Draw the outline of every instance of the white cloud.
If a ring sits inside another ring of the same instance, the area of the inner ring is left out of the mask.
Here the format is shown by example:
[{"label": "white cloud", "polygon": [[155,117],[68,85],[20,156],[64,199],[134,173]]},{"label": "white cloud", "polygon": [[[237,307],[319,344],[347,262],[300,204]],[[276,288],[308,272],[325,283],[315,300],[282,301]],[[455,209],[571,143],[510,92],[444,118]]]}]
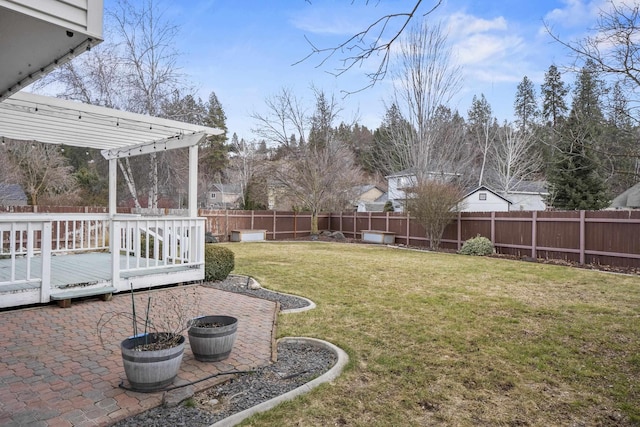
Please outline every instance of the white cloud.
[{"label": "white cloud", "polygon": [[522,39],[517,36],[513,36],[509,35],[499,36],[487,34],[474,34],[454,44],[453,49],[457,54],[457,58],[461,65],[470,66],[476,66],[482,64],[490,64],[508,57],[519,51],[522,47]]},{"label": "white cloud", "polygon": [[564,7],[554,9],[545,15],[544,21],[550,24],[568,28],[577,27],[581,29],[587,29],[598,17],[602,10],[611,10],[611,2],[616,5],[628,4],[628,0],[593,0],[589,1],[579,0],[563,0]]},{"label": "white cloud", "polygon": [[448,30],[451,36],[457,38],[482,32],[495,31],[503,31],[507,30],[507,22],[504,17],[500,16],[490,20],[479,18],[463,13],[453,13],[448,20]]},{"label": "white cloud", "polygon": [[485,19],[459,12],[451,15],[447,22],[447,26],[454,53],[458,62],[465,71],[467,81],[486,82],[514,82],[522,79],[522,66],[518,66],[526,48],[526,44],[522,37],[510,27],[508,22],[502,15],[491,19]]}]

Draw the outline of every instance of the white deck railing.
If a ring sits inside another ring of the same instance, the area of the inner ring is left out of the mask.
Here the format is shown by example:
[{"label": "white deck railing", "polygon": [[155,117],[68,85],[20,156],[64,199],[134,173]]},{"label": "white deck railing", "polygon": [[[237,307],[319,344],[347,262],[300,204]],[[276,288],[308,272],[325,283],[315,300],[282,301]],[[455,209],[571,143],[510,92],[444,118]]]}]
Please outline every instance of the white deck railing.
[{"label": "white deck railing", "polygon": [[0,214],[0,290],[16,290],[40,287],[40,302],[48,302],[51,292],[51,268],[52,256],[59,254],[70,254],[83,252],[112,251],[112,275],[113,285],[120,290],[126,289],[126,281],[120,279],[132,274],[141,275],[173,270],[177,267],[201,267],[204,263],[204,218],[166,217],[143,217],[135,215],[122,215],[112,219],[102,214]]},{"label": "white deck railing", "polygon": [[134,218],[125,217],[114,221],[114,228],[117,227],[118,232],[111,235],[118,237],[120,253],[128,255],[120,272],[131,272],[145,269],[163,267],[199,265],[204,264],[204,219],[176,217],[172,218],[164,217],[143,218],[138,217]]}]

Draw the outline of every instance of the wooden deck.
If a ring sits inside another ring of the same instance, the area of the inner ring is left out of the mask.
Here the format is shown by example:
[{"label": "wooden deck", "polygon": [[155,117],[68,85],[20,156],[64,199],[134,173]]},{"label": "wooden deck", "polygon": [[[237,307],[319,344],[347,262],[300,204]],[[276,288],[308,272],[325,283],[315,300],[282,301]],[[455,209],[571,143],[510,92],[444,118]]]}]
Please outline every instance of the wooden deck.
[{"label": "wooden deck", "polygon": [[[111,254],[107,252],[90,252],[84,253],[51,256],[51,294],[78,287],[117,286],[121,291],[123,287],[112,284],[111,277]],[[129,282],[125,289],[130,289],[130,284],[136,289],[195,280],[188,271],[199,271],[193,265],[189,266],[174,265],[162,266],[154,266],[153,261],[142,258],[137,259],[132,256],[120,255],[120,279]],[[9,302],[12,295],[23,294],[17,299],[18,305],[37,303],[25,294],[39,294],[41,284],[39,280],[24,282],[27,266],[27,257],[16,259],[15,269],[15,279],[24,281],[20,283],[5,284],[0,286],[0,307],[9,307],[15,304]],[[0,259],[0,282],[8,282],[11,278],[11,259]],[[39,278],[42,265],[42,259],[39,255],[31,258],[30,267],[32,276]]]}]

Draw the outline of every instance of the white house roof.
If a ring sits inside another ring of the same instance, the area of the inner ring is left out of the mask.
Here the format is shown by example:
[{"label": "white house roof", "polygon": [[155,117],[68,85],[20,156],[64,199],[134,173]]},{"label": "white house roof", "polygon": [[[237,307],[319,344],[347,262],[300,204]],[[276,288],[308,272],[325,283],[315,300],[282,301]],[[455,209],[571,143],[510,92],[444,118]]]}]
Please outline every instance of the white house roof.
[{"label": "white house roof", "polygon": [[116,149],[155,142],[200,133],[211,135],[223,134],[223,130],[138,114],[61,99],[23,92],[18,92],[0,103],[0,137],[22,140],[36,141],[47,143],[102,149]]},{"label": "white house roof", "polygon": [[548,183],[545,181],[521,181],[515,183],[508,193],[519,193],[538,194],[549,195],[548,187]]},{"label": "white house roof", "polygon": [[640,208],[640,183],[638,183],[628,189],[615,198],[614,198],[609,207],[609,209],[636,209]]},{"label": "white house roof", "polygon": [[465,199],[470,196],[478,192],[483,191],[489,192],[493,194],[497,197],[505,201],[509,204],[512,204],[512,202],[503,196],[487,187],[483,185],[472,190],[467,192],[461,199]]},{"label": "white house roof", "polygon": [[41,1],[27,0],[0,0],[0,101],[17,92],[63,63],[96,45],[102,41],[103,0],[80,1],[54,0]]}]

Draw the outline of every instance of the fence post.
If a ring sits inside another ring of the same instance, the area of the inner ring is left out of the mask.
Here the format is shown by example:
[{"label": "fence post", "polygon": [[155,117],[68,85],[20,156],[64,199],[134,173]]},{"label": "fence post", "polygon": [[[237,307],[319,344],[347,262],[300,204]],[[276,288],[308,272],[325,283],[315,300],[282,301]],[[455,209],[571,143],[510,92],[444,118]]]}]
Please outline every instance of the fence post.
[{"label": "fence post", "polygon": [[580,252],[579,256],[580,256],[579,262],[582,266],[585,262],[585,217],[586,212],[582,209],[580,212],[580,225],[579,230],[580,228],[579,235],[580,242],[579,244],[580,248]]},{"label": "fence post", "polygon": [[273,232],[272,237],[274,241],[277,240],[276,235],[276,227],[277,229],[276,222],[276,210],[272,211],[273,215]]},{"label": "fence post", "polygon": [[495,212],[492,211],[491,214],[491,240],[495,247],[496,244],[495,239]]},{"label": "fence post", "polygon": [[353,237],[355,240],[357,237],[357,213],[355,210],[353,213]]},{"label": "fence post", "polygon": [[533,211],[532,214],[532,234],[531,241],[532,243],[531,256],[533,259],[537,259],[537,211]]},{"label": "fence post", "polygon": [[460,250],[461,248],[462,243],[461,240],[461,213],[459,210],[457,217],[457,249]]},{"label": "fence post", "polygon": [[406,223],[406,242],[407,246],[409,246],[410,240],[410,215],[408,211],[407,210]]},{"label": "fence post", "polygon": [[385,231],[388,232],[389,232],[389,213],[387,210],[386,214],[386,218]]},{"label": "fence post", "polygon": [[371,218],[372,220],[371,216],[372,216],[371,212],[368,212],[368,229],[371,230]]}]

